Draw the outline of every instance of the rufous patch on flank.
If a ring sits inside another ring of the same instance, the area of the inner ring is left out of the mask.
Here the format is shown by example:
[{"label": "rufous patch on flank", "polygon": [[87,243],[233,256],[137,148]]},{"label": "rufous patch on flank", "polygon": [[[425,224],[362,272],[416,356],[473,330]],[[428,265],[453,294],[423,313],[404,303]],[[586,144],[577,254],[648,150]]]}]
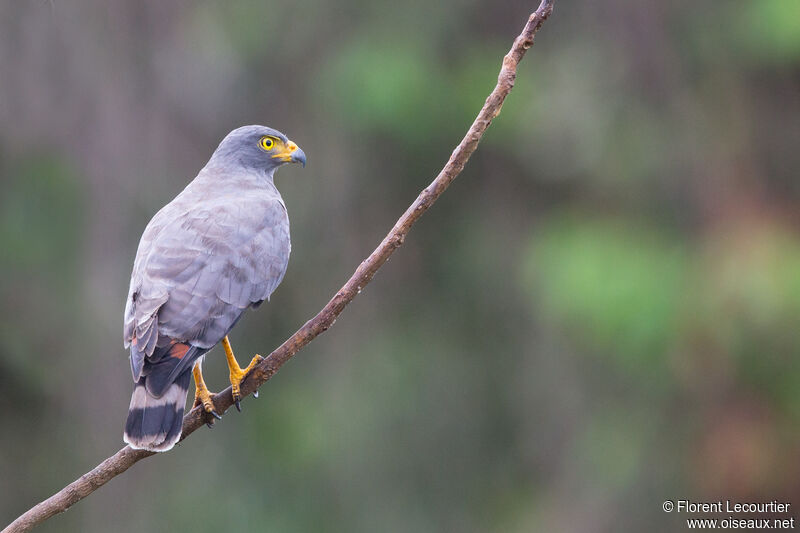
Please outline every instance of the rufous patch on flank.
[{"label": "rufous patch on flank", "polygon": [[168,352],[168,356],[173,358],[182,359],[186,355],[189,350],[190,346],[188,344],[175,342],[170,348]]}]

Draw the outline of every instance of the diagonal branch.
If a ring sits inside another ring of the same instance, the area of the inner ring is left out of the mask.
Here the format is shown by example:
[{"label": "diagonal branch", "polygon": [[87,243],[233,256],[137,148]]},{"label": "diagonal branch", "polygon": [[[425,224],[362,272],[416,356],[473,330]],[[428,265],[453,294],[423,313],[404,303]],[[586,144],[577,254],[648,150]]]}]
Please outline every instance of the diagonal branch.
[{"label": "diagonal branch", "polygon": [[[276,373],[284,363],[312,340],[332,326],[338,316],[403,242],[411,227],[438,198],[460,173],[493,119],[498,115],[505,99],[513,87],[518,63],[533,43],[534,35],[552,12],[554,0],[541,0],[540,6],[529,18],[522,32],[515,40],[510,50],[503,60],[497,83],[466,135],[452,153],[447,163],[430,185],[423,190],[369,257],[361,263],[352,276],[319,313],[310,320],[250,372],[240,387],[243,397],[253,393]],[[15,533],[27,531],[51,517],[64,511],[139,461],[155,454],[148,451],[132,449],[126,446],[93,469],[20,516],[0,533]],[[205,423],[205,414],[200,406],[192,410],[184,417],[182,439],[186,438]],[[213,397],[216,411],[223,414],[234,404],[230,387]]]}]

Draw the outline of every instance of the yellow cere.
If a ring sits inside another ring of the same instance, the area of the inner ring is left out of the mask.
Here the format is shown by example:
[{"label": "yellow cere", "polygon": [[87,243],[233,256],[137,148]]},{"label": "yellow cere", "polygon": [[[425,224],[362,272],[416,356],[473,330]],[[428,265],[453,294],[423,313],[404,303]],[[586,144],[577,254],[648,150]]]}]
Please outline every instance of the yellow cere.
[{"label": "yellow cere", "polygon": [[288,143],[282,143],[282,149],[278,151],[271,156],[273,158],[277,158],[281,161],[286,162],[291,162],[292,153],[298,149],[298,146],[292,141],[288,141]]}]

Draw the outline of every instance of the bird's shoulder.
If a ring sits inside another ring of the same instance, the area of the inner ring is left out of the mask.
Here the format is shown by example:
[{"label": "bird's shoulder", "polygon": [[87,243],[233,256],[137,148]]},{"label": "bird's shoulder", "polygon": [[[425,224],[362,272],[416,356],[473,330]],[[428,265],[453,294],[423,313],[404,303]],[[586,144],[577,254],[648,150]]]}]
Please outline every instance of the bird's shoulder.
[{"label": "bird's shoulder", "polygon": [[288,234],[288,214],[284,203],[278,191],[260,187],[215,190],[200,186],[192,187],[193,183],[155,214],[143,232],[137,256],[147,255],[156,247],[185,248],[199,252],[208,247],[213,254],[213,248],[223,242],[232,245],[242,244],[263,232],[275,231]]}]

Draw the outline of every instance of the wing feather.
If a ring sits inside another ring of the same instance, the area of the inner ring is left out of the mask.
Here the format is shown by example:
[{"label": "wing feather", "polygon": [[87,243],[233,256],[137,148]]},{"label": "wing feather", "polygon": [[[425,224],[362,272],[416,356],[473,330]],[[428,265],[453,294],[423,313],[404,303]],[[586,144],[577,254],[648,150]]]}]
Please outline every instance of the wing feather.
[{"label": "wing feather", "polygon": [[290,254],[289,225],[285,208],[278,193],[229,196],[210,199],[208,194],[189,194],[185,191],[153,218],[144,233],[136,257],[126,309],[124,334],[126,346],[135,345],[136,350],[132,349],[132,370],[141,372],[142,361],[134,361],[134,357],[143,359],[152,355],[159,338],[166,337],[188,343],[201,349],[210,349],[226,335],[247,308],[268,298],[283,278]]}]

